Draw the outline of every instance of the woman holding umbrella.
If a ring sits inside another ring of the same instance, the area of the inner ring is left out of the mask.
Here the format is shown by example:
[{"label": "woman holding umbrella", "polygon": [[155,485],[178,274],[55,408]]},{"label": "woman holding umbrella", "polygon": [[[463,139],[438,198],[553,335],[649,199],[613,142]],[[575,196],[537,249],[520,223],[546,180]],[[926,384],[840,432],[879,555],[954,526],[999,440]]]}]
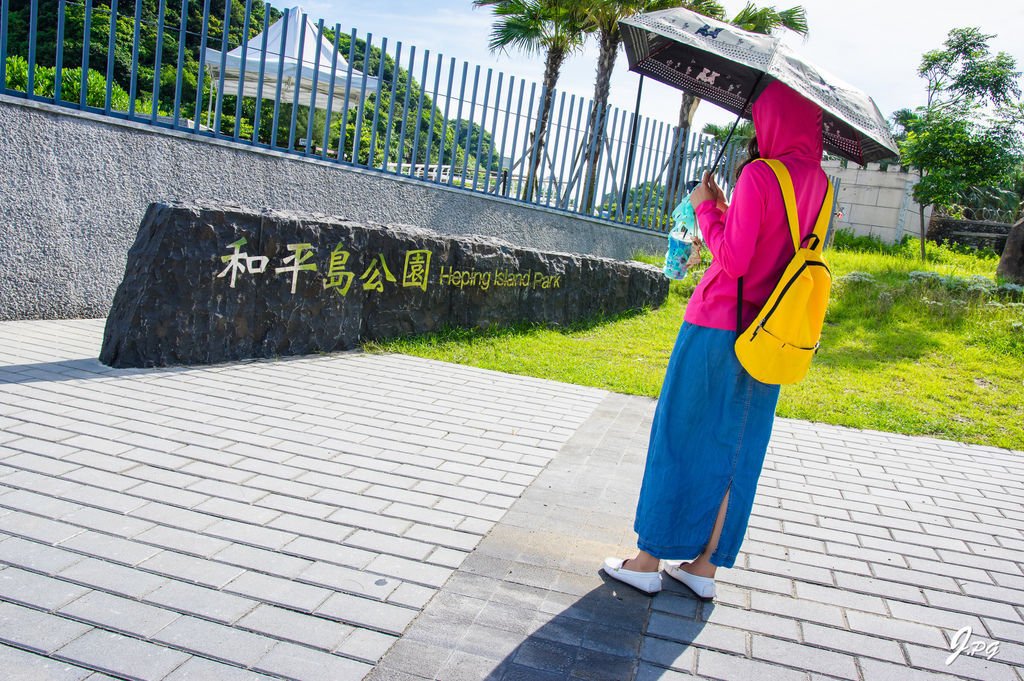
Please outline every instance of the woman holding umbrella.
[{"label": "woman holding umbrella", "polygon": [[[758,382],[739,364],[734,349],[737,328],[749,326],[768,298],[793,255],[793,245],[779,183],[771,169],[763,163],[750,163],[744,167],[737,181],[731,206],[708,172],[690,197],[713,261],[691,297],[669,364],[654,419],[634,528],[638,535],[638,554],[632,559],[607,558],[604,568],[608,575],[652,594],[661,589],[660,560],[690,561],[666,566],[666,572],[692,589],[701,598],[714,598],[716,569],[733,567],[746,530],[775,415],[780,386]],[[802,238],[812,232],[829,184],[821,165],[823,150],[823,109],[777,80],[766,86],[751,108],[760,156],[780,160],[788,169],[794,184]],[[742,294],[736,283],[742,276]]]}]

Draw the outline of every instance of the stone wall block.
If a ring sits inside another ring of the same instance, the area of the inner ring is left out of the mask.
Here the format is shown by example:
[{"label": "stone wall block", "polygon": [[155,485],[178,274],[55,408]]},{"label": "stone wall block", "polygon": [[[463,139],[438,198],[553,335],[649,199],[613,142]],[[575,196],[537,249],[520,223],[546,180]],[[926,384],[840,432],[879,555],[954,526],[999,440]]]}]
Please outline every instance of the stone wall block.
[{"label": "stone wall block", "polygon": [[[529,248],[628,259],[635,251],[664,252],[665,234],[606,223],[568,212],[549,210],[476,192],[444,187],[428,182],[306,158],[16,98],[0,94],[0,213],[5,219],[0,238],[0,320],[43,318],[102,317],[108,312],[146,207],[155,202],[204,201],[344,216],[361,223],[412,223],[445,234],[484,234]],[[288,344],[271,333],[266,343]]]},{"label": "stone wall block", "polygon": [[883,188],[878,190],[876,205],[881,207],[899,209],[903,204],[905,193],[905,184],[902,188]]}]

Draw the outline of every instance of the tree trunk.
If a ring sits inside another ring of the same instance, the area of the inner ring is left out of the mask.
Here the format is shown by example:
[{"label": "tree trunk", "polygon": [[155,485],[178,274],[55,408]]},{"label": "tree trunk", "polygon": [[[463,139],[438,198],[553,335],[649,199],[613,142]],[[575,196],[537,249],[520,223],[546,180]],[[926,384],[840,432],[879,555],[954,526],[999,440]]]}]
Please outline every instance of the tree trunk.
[{"label": "tree trunk", "polygon": [[587,128],[590,132],[583,149],[586,172],[582,208],[582,212],[589,214],[593,212],[598,184],[598,169],[607,128],[606,108],[609,94],[610,78],[614,68],[621,37],[617,27],[611,31],[600,30],[599,39],[600,49],[598,59],[592,110],[589,119]]},{"label": "tree trunk", "polygon": [[682,184],[685,178],[685,159],[681,154],[686,145],[692,128],[692,123],[697,109],[701,101],[696,95],[688,92],[682,92],[678,125],[673,143],[672,150],[678,149],[678,155],[671,167],[666,186],[666,193],[667,197],[664,211],[666,215],[670,214],[675,206],[683,197]]},{"label": "tree trunk", "polygon": [[922,204],[919,204],[920,230],[920,253],[922,262],[926,262],[926,251],[925,247],[926,229],[924,214],[926,206]]},{"label": "tree trunk", "polygon": [[[926,207],[923,203],[919,203],[920,233],[920,253],[922,262],[926,262],[926,251],[925,246],[926,232],[926,228],[924,214]],[[919,169],[919,182],[924,180],[924,171]]]},{"label": "tree trunk", "polygon": [[554,89],[560,74],[560,69],[566,57],[566,51],[561,48],[552,48],[547,52],[543,84],[544,90],[537,130],[532,134],[528,151],[529,159],[529,169],[527,177],[527,185],[524,190],[523,199],[530,202],[533,198],[535,189],[539,186],[538,177],[538,172],[544,156],[543,152],[547,129],[550,117],[551,106],[554,100]]}]

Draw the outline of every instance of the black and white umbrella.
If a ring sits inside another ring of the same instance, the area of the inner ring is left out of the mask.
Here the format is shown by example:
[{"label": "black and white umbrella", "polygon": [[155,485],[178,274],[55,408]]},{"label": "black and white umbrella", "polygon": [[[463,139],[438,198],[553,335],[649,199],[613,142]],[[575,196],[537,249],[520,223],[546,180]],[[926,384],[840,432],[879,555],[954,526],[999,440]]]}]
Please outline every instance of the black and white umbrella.
[{"label": "black and white umbrella", "polygon": [[686,91],[744,117],[751,118],[751,103],[771,80],[779,80],[821,107],[824,113],[823,138],[825,150],[861,164],[898,157],[899,153],[882,113],[868,95],[803,59],[774,36],[752,33],[681,8],[675,8],[634,16],[619,22],[631,70]]}]

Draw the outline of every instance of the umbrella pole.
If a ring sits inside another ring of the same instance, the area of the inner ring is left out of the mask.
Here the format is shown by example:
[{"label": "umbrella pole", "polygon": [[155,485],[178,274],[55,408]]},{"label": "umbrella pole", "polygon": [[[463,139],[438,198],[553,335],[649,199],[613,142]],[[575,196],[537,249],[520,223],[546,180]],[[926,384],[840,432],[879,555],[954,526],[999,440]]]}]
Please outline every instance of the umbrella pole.
[{"label": "umbrella pole", "polygon": [[764,75],[763,71],[758,77],[751,89],[740,113],[729,132],[725,141],[720,148],[714,162],[709,171],[713,175],[717,169],[721,160],[742,117],[742,114],[750,103],[755,92]]}]

